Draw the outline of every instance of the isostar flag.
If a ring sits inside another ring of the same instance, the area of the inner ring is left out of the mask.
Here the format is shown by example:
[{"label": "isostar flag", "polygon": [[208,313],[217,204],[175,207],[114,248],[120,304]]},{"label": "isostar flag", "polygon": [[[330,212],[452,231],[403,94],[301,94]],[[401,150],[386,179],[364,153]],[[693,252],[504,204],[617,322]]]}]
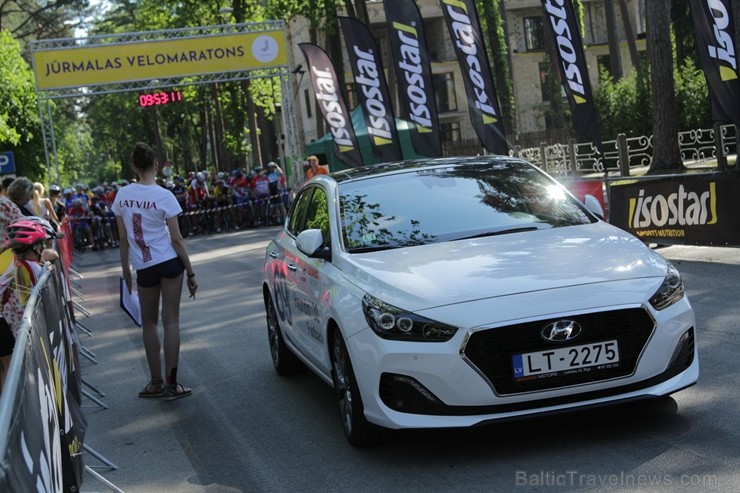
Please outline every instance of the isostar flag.
[{"label": "isostar flag", "polygon": [[439,129],[440,127],[432,83],[432,75],[423,23],[418,7],[413,0],[384,1],[386,19],[398,89],[401,112],[401,118],[407,122],[413,147],[417,154],[430,157],[440,157],[442,153]]},{"label": "isostar flag", "polygon": [[602,143],[596,113],[579,26],[571,0],[542,0],[544,10],[547,23],[551,28],[546,30],[552,34],[556,49],[561,78],[572,114],[573,129],[580,134],[590,139],[602,153]]},{"label": "isostar flag", "polygon": [[385,78],[379,49],[371,32],[364,24],[356,19],[347,17],[338,17],[343,34],[347,51],[352,69],[357,92],[374,156],[381,162],[389,162],[403,160],[402,153],[389,93]]},{"label": "isostar flag", "polygon": [[690,0],[690,5],[699,56],[700,63],[708,83],[711,101],[713,120],[720,122],[732,122],[735,126],[740,126],[740,81],[738,77],[738,69],[735,38],[731,4],[733,0]]},{"label": "isostar flag", "polygon": [[509,148],[505,135],[498,102],[485,46],[481,34],[474,0],[439,0],[455,50],[464,80],[472,124],[483,145],[489,152],[497,154],[508,154]]},{"label": "isostar flag", "polygon": [[311,82],[320,109],[330,129],[334,146],[335,154],[339,160],[351,167],[361,166],[363,162],[359,146],[345,100],[340,90],[334,67],[325,51],[317,45],[310,43],[302,43],[298,45],[302,51],[308,64]]}]

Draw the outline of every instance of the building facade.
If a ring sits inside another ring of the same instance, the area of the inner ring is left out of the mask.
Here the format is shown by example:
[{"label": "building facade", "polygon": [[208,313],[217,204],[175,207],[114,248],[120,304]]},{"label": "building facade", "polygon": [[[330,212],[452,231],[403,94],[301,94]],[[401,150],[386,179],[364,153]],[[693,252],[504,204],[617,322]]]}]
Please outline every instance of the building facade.
[{"label": "building facade", "polygon": [[[547,71],[545,49],[545,27],[541,0],[504,0],[505,29],[508,46],[515,107],[515,132],[507,137],[511,146],[527,147],[540,141],[557,141],[563,137],[563,131],[555,132],[548,128],[546,113],[550,106],[543,82]],[[469,154],[483,151],[470,121],[464,84],[442,11],[438,0],[415,0],[422,14],[432,66],[434,94],[439,114],[443,144],[446,154]],[[299,65],[305,66],[305,61],[298,47],[299,43],[310,41],[310,30],[307,20],[299,18],[288,23],[288,39],[291,50],[291,62],[297,69],[294,80],[298,133],[304,138],[304,146],[323,136],[325,132],[308,77],[302,74]],[[598,90],[600,66],[609,69],[609,51],[604,0],[581,0],[583,11],[583,37],[591,84],[594,91]],[[622,7],[624,3],[639,55],[645,58],[645,0],[614,0],[622,71],[626,75],[633,71]],[[367,3],[370,28],[380,47],[385,67],[390,67],[390,49],[382,1],[369,1]],[[346,88],[350,110],[357,104],[346,52],[344,58]],[[397,115],[398,111],[393,74],[386,74]],[[318,32],[318,44],[325,47],[325,41]],[[492,72],[496,73],[496,66],[491,65]],[[563,92],[563,103],[567,106]]]}]

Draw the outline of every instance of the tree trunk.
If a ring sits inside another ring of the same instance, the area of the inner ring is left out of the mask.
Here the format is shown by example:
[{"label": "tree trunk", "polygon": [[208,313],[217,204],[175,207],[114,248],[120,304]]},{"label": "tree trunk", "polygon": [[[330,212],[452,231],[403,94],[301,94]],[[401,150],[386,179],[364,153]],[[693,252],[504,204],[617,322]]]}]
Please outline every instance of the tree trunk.
[{"label": "tree trunk", "polygon": [[512,135],[514,128],[515,114],[510,73],[511,73],[506,38],[501,39],[498,34],[500,29],[505,32],[503,17],[500,14],[500,6],[504,0],[485,0],[482,4],[481,18],[485,21],[485,37],[488,41],[488,45],[491,52],[492,67],[495,78],[495,84],[503,120],[504,131],[508,136]]},{"label": "tree trunk", "polygon": [[[248,126],[252,158],[252,166],[261,165],[262,159],[259,138],[259,128],[257,122],[256,107],[250,93],[250,80],[246,80],[241,83],[242,90],[245,100],[245,107]],[[249,2],[245,5],[244,0],[234,0],[232,5],[234,18],[237,23],[242,23],[252,12],[246,12],[246,7],[250,6]]]},{"label": "tree trunk", "polygon": [[639,74],[642,74],[640,59],[636,44],[636,36],[635,36],[629,8],[626,0],[619,0],[620,7],[626,39],[628,44],[631,61],[634,68],[637,69]]},{"label": "tree trunk", "polygon": [[513,72],[513,61],[512,48],[508,41],[510,39],[509,34],[508,24],[506,20],[506,6],[504,0],[498,0],[498,16],[500,20],[503,31],[503,38],[506,43],[506,54],[505,52],[507,66],[509,67],[509,84],[510,84],[508,97],[510,98],[510,109],[511,113],[510,118],[511,122],[512,132],[517,132],[516,105],[513,84],[514,75]]},{"label": "tree trunk", "polygon": [[212,94],[214,105],[214,132],[215,140],[214,144],[215,150],[215,156],[216,160],[214,164],[217,171],[221,171],[223,168],[225,132],[225,127],[220,99],[219,98],[219,84],[215,82],[212,86]]},{"label": "tree trunk", "polygon": [[357,18],[365,24],[369,26],[369,16],[367,8],[367,0],[355,0],[356,6],[356,10]]},{"label": "tree trunk", "polygon": [[670,30],[670,0],[651,0],[646,3],[646,12],[648,21],[647,34],[648,51],[651,67],[652,112],[653,122],[653,158],[648,173],[656,173],[667,170],[682,170],[684,166],[681,160],[678,139],[677,107],[673,74],[673,61]]},{"label": "tree trunk", "polygon": [[[556,48],[551,35],[547,34],[544,36],[545,52],[545,60],[547,68],[547,72],[545,77],[546,91],[550,104],[550,109],[546,111],[546,119],[547,129],[561,129],[565,127],[564,121],[565,112],[561,90],[561,83]],[[549,19],[545,17],[543,22],[548,23]],[[545,29],[550,29],[546,24]]]},{"label": "tree trunk", "polygon": [[604,0],[605,13],[609,51],[610,68],[610,72],[615,82],[619,80],[623,77],[620,48],[615,6],[612,0]]},{"label": "tree trunk", "polygon": [[357,15],[355,11],[354,5],[352,0],[344,0],[344,4],[347,16],[353,18],[357,18]]}]

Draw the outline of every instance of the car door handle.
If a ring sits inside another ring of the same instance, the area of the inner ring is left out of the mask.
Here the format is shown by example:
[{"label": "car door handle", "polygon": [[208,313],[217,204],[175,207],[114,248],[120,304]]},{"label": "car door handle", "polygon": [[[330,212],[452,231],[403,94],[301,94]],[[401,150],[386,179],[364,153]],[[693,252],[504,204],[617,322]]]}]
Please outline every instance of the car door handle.
[{"label": "car door handle", "polygon": [[286,264],[287,268],[292,271],[296,271],[297,270],[297,266],[294,264]]},{"label": "car door handle", "polygon": [[274,252],[275,251],[270,251],[269,254],[270,257],[273,258],[278,258],[278,253]]}]

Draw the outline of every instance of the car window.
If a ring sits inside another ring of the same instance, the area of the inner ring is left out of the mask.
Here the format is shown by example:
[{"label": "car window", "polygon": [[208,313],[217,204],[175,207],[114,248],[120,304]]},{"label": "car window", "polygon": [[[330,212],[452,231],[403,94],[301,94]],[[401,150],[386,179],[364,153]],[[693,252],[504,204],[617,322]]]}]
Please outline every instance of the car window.
[{"label": "car window", "polygon": [[324,240],[324,246],[329,246],[330,242],[329,226],[328,203],[326,192],[321,188],[317,187],[312,196],[307,211],[304,229],[321,229]]},{"label": "car window", "polygon": [[308,187],[300,192],[294,201],[291,209],[289,213],[288,224],[288,230],[293,236],[297,236],[303,229],[302,225],[308,209],[311,202],[311,198],[316,187]]},{"label": "car window", "polygon": [[485,165],[451,166],[371,177],[341,183],[339,192],[342,235],[345,248],[351,252],[359,252],[416,245],[527,230],[586,224],[594,221],[574,199],[558,184],[532,166],[519,161],[499,161]]}]

